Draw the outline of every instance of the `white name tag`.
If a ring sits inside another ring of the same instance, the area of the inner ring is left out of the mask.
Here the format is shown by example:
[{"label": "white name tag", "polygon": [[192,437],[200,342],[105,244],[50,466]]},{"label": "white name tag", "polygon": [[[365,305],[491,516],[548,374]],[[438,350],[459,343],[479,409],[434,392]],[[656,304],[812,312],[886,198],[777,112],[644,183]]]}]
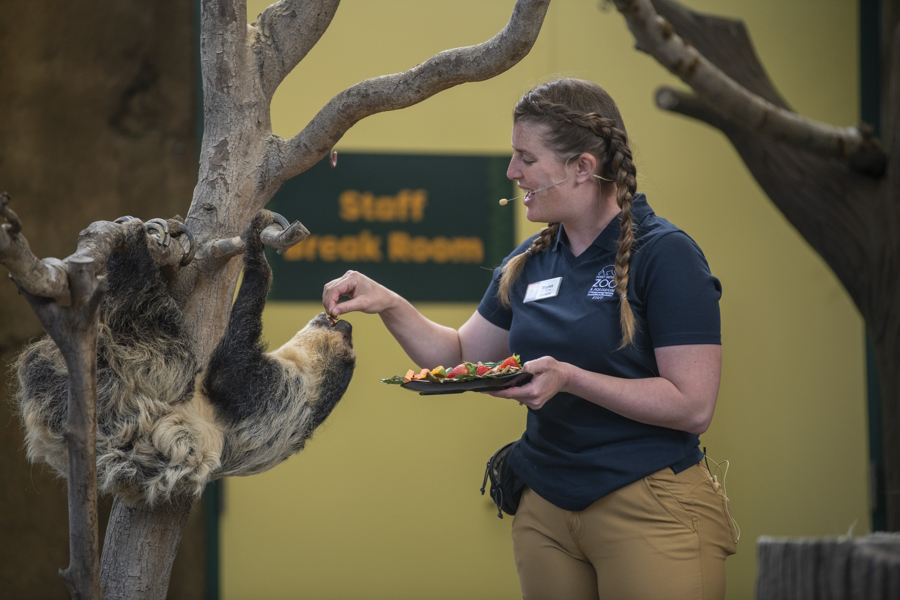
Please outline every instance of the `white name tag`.
[{"label": "white name tag", "polygon": [[555,278],[529,284],[523,302],[525,303],[557,296],[560,286],[562,277]]}]

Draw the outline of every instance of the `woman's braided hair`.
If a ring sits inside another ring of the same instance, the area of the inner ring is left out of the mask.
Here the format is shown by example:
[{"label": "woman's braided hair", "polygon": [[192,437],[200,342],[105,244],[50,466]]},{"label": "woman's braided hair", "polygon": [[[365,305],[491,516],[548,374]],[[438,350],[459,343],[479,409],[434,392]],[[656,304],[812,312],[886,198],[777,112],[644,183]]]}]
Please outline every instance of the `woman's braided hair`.
[{"label": "woman's braided hair", "polygon": [[[635,333],[635,320],[627,296],[630,260],[634,238],[634,225],[631,208],[636,191],[636,172],[623,121],[614,101],[599,85],[579,79],[560,79],[543,84],[526,93],[517,104],[514,111],[514,122],[524,121],[547,125],[549,133],[544,140],[549,148],[561,156],[567,157],[587,152],[596,157],[600,166],[596,175],[615,182],[621,229],[615,263],[615,287],[620,300],[620,321],[623,335],[620,349],[631,343]],[[501,303],[508,308],[510,288],[523,270],[527,258],[546,249],[558,234],[560,223],[549,223],[526,251],[510,259],[504,267],[499,285],[498,296]]]}]

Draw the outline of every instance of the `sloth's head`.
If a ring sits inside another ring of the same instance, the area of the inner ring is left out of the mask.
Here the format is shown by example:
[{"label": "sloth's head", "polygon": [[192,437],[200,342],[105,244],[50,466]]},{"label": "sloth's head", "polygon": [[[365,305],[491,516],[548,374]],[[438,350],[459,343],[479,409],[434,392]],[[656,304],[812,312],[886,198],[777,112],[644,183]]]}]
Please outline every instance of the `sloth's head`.
[{"label": "sloth's head", "polygon": [[336,321],[332,326],[332,322],[324,312],[319,314],[308,323],[307,327],[320,328],[329,329],[342,335],[345,339],[346,344],[352,349],[352,327],[349,322],[341,320]]},{"label": "sloth's head", "polygon": [[298,367],[312,368],[333,374],[339,373],[347,378],[342,387],[346,387],[355,364],[356,355],[352,343],[352,327],[349,322],[342,320],[332,325],[325,313],[320,313],[295,334],[292,339],[272,354],[288,360]]}]

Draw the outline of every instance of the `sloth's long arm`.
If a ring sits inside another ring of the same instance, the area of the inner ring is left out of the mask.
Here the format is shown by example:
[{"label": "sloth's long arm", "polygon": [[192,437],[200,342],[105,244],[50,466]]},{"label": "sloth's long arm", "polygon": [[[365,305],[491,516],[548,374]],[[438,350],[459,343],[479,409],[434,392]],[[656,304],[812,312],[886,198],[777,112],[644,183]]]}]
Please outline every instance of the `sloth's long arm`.
[{"label": "sloth's long arm", "polygon": [[265,356],[267,346],[261,341],[262,327],[262,314],[271,281],[271,270],[264,256],[264,247],[260,237],[261,231],[272,222],[271,212],[263,211],[254,218],[245,236],[244,272],[240,289],[232,310],[225,333],[212,354],[203,383],[203,391],[227,419],[234,423],[265,410],[270,399],[268,392],[279,388],[282,374],[277,364]]}]

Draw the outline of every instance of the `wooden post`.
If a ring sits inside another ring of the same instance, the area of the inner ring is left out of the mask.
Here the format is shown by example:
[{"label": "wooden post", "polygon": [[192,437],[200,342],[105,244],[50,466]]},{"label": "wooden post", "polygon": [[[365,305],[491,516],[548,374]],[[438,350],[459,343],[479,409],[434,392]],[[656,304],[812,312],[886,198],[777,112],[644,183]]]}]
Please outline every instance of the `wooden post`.
[{"label": "wooden post", "polygon": [[756,600],[897,600],[900,596],[900,534],[875,533],[863,538],[796,539],[760,537],[758,541],[759,569]]}]

